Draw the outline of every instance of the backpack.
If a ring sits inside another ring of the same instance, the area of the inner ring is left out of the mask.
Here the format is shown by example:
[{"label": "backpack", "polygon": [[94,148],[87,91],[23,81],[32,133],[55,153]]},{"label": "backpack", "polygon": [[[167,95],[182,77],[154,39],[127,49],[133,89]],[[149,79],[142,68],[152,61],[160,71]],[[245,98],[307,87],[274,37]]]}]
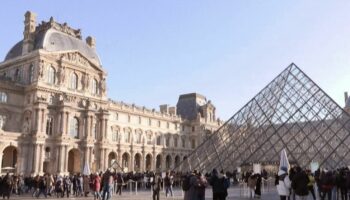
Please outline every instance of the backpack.
[{"label": "backpack", "polygon": [[184,191],[188,191],[190,188],[191,187],[190,182],[190,178],[192,177],[188,176],[187,176],[183,179],[182,184],[182,190]]},{"label": "backpack", "polygon": [[223,178],[223,185],[225,189],[228,189],[230,186],[230,180],[227,178]]}]

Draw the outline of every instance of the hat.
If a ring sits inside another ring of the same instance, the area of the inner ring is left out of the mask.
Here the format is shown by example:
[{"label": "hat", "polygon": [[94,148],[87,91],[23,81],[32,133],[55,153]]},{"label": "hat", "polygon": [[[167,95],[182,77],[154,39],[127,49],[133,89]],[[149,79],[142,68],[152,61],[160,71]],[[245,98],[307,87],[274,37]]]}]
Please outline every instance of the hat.
[{"label": "hat", "polygon": [[279,168],[283,171],[287,172],[288,170],[289,169],[285,166],[281,166],[283,167]]}]

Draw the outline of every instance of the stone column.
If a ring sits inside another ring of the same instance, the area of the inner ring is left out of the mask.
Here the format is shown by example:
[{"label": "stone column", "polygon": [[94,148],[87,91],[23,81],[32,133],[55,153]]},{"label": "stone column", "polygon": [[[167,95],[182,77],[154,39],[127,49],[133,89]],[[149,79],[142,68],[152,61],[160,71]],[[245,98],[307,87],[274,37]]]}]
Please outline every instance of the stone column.
[{"label": "stone column", "polygon": [[68,157],[69,159],[68,152],[68,147],[66,144],[64,147],[64,173],[67,173],[68,171]]},{"label": "stone column", "polygon": [[156,163],[157,165],[156,160],[157,162],[156,157],[157,156],[155,151],[153,151],[152,161],[153,165],[152,163],[152,169],[151,167],[152,171],[156,171]]},{"label": "stone column", "polygon": [[62,144],[59,148],[59,170],[60,174],[63,174],[65,171],[65,154],[64,147]]},{"label": "stone column", "polygon": [[37,135],[39,131],[40,133],[40,126],[41,122],[40,117],[40,111],[39,113],[40,109],[38,108],[36,108],[35,111],[35,122],[36,120],[35,129]]},{"label": "stone column", "polygon": [[100,167],[99,165],[100,169],[100,170],[104,170],[104,150],[102,147],[100,150],[99,163]]},{"label": "stone column", "polygon": [[41,118],[42,116],[41,131],[42,133],[46,134],[46,128],[47,122],[46,124],[47,118],[47,113],[45,109],[41,109],[41,116],[42,114]]},{"label": "stone column", "polygon": [[134,158],[135,156],[133,151],[130,151],[130,160],[129,167],[129,171],[134,171]]},{"label": "stone column", "polygon": [[141,165],[140,168],[141,171],[144,172],[146,168],[145,165],[146,167],[146,162],[145,151],[142,151],[142,155],[141,158],[142,156],[140,164]]},{"label": "stone column", "polygon": [[43,163],[44,159],[43,154],[43,144],[39,144],[39,171],[38,169],[39,173],[39,174],[43,174]]},{"label": "stone column", "polygon": [[100,132],[101,130],[100,134],[100,138],[101,140],[105,140],[106,139],[105,135],[106,136],[105,122],[104,118],[101,118],[100,121]]},{"label": "stone column", "polygon": [[64,113],[66,114],[66,117],[64,127],[65,132],[63,133],[66,135],[68,135],[69,131],[69,112]]},{"label": "stone column", "polygon": [[36,151],[37,147],[36,144],[33,144],[33,152],[32,167],[32,172],[35,176],[37,171],[36,170],[36,166],[37,156]]},{"label": "stone column", "polygon": [[104,127],[105,125],[104,131],[105,129],[105,139],[108,139],[108,119],[107,118],[103,120],[105,120]]},{"label": "stone column", "polygon": [[161,164],[162,162],[162,168],[161,166],[162,171],[165,171],[166,169],[166,157],[163,153],[162,155],[162,159]]},{"label": "stone column", "polygon": [[105,169],[109,168],[108,157],[107,153],[107,149],[104,149],[104,169]]}]

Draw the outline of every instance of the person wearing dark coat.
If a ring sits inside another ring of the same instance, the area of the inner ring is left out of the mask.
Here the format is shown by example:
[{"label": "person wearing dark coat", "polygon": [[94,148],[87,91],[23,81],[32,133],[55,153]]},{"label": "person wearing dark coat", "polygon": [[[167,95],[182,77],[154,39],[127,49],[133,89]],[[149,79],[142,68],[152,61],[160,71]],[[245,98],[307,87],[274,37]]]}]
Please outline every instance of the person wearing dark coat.
[{"label": "person wearing dark coat", "polygon": [[7,197],[7,199],[9,199],[11,194],[12,188],[12,182],[13,182],[12,178],[9,174],[8,172],[4,178],[3,177],[2,184],[2,194],[3,198]]},{"label": "person wearing dark coat", "polygon": [[300,199],[306,199],[308,195],[308,188],[307,186],[309,182],[309,179],[306,173],[300,167],[296,167],[296,171],[294,177],[293,175],[292,183],[292,187],[295,193],[299,200]]},{"label": "person wearing dark coat", "polygon": [[224,181],[225,181],[224,177],[220,174],[218,172],[215,168],[214,170],[213,168],[212,175],[209,182],[212,187],[213,195],[213,200],[225,200],[227,196],[227,191],[225,187],[224,186]]},{"label": "person wearing dark coat", "polygon": [[256,177],[256,183],[255,192],[255,196],[256,198],[260,198],[261,196],[261,191],[262,181],[262,177],[259,173],[255,175]]}]

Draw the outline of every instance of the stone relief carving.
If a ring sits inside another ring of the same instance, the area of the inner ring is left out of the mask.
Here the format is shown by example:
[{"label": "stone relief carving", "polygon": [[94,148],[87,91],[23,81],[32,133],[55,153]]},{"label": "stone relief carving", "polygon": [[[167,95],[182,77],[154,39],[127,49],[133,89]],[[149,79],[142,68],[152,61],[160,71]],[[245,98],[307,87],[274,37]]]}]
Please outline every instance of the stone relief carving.
[{"label": "stone relief carving", "polygon": [[63,66],[59,68],[58,71],[58,79],[60,84],[64,83],[65,79],[66,71],[64,66]]},{"label": "stone relief carving", "polygon": [[29,114],[25,114],[22,128],[22,132],[28,134],[30,131],[30,126],[31,122],[30,113]]},{"label": "stone relief carving", "polygon": [[49,22],[44,22],[43,20],[36,29],[36,32],[40,32],[45,31],[51,28],[52,28],[65,33],[72,36],[77,38],[80,39],[82,38],[81,31],[80,29],[74,29],[68,26],[67,23],[65,23],[61,24],[54,21],[53,17],[51,17]]},{"label": "stone relief carving", "polygon": [[68,62],[84,66],[88,67],[92,67],[91,66],[88,60],[82,56],[78,53],[74,52],[75,53],[66,53],[62,55],[61,59],[65,61],[69,61]]},{"label": "stone relief carving", "polygon": [[106,92],[106,81],[104,77],[100,82],[100,89],[103,96]]},{"label": "stone relief carving", "polygon": [[44,79],[44,72],[45,64],[43,60],[40,60],[38,71],[39,71],[38,74],[38,79],[41,80],[39,79]]}]

